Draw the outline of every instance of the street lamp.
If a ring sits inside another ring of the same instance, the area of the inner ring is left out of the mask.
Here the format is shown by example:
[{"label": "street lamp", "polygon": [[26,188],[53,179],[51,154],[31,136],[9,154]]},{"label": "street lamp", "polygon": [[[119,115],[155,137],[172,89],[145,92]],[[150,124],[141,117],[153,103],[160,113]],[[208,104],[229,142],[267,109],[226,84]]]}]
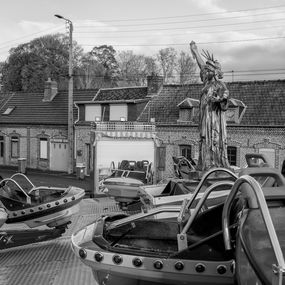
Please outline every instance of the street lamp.
[{"label": "street lamp", "polygon": [[68,140],[69,144],[68,167],[68,172],[69,174],[73,173],[74,155],[74,145],[73,114],[73,46],[72,41],[73,25],[71,20],[67,19],[61,15],[55,14],[54,16],[65,21],[68,26],[69,30],[69,70],[68,77],[69,75],[68,94]]}]

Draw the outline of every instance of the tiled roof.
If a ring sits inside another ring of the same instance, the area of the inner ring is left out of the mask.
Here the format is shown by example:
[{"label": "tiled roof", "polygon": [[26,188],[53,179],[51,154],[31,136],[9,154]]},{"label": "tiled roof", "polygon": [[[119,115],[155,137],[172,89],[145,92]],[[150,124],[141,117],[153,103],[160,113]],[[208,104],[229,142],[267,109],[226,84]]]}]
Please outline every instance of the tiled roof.
[{"label": "tiled roof", "polygon": [[[240,125],[280,126],[285,126],[285,80],[278,80],[274,81],[264,81],[238,82],[226,83],[230,93],[230,97],[240,100],[247,106],[245,113]],[[185,98],[199,99],[202,86],[201,84],[194,84],[190,85],[165,85],[160,93],[149,102],[139,118],[139,121],[147,121],[147,118],[155,118],[156,123],[161,123],[176,124],[179,117],[179,109],[178,104],[182,102]]]},{"label": "tiled roof", "polygon": [[[54,125],[67,125],[68,121],[68,91],[59,91],[55,98],[50,102],[43,102],[43,93],[34,93],[16,92],[11,95],[5,102],[0,105],[0,124],[28,124],[35,125],[33,124]],[[75,101],[90,101],[94,97],[98,90],[74,90],[73,97]],[[9,115],[2,115],[8,107],[16,107]],[[74,108],[74,114],[76,118],[77,110]]]},{"label": "tiled roof", "polygon": [[123,88],[116,88],[100,89],[98,93],[94,99],[94,101],[104,101],[108,102],[109,101],[128,100],[132,100],[145,99],[147,95],[147,87],[127,87]]}]

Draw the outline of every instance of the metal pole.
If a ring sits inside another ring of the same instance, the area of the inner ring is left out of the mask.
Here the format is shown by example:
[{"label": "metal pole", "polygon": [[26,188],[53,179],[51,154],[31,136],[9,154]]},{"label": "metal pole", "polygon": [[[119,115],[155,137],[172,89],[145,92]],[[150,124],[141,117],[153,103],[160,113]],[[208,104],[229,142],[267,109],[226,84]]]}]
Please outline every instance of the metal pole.
[{"label": "metal pole", "polygon": [[60,15],[56,14],[55,17],[65,20],[66,24],[68,25],[69,31],[69,68],[68,75],[69,79],[68,86],[68,146],[69,144],[68,151],[68,172],[69,174],[73,173],[74,167],[73,168],[74,160],[74,131],[73,110],[73,45],[72,40],[73,26],[72,21]]},{"label": "metal pole", "polygon": [[68,172],[69,174],[73,173],[74,155],[74,141],[73,110],[73,46],[72,41],[73,25],[71,21],[69,20],[65,20],[68,22],[69,26],[69,74],[68,95],[68,133],[69,149],[69,153]]}]

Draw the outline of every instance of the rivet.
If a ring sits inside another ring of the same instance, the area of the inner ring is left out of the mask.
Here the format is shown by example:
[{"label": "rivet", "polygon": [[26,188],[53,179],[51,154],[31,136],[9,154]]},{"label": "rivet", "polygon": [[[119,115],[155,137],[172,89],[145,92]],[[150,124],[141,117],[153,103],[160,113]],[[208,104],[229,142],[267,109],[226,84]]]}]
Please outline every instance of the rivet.
[{"label": "rivet", "polygon": [[175,269],[180,271],[181,270],[185,269],[184,268],[184,263],[180,261],[177,261],[175,264]]},{"label": "rivet", "polygon": [[52,206],[49,204],[47,204],[47,207],[50,208]]},{"label": "rivet", "polygon": [[99,253],[101,252],[97,252],[94,254],[94,258],[97,262],[101,262],[103,259],[103,254]]},{"label": "rivet", "polygon": [[79,252],[79,256],[83,259],[85,259],[87,255],[87,253],[85,249],[80,249]]},{"label": "rivet", "polygon": [[59,205],[59,201],[57,201],[56,200],[55,205]]},{"label": "rivet", "polygon": [[196,272],[201,273],[205,271],[205,269],[206,269],[204,264],[200,263],[199,263],[195,266]]},{"label": "rivet", "polygon": [[64,199],[64,203],[67,203],[68,200],[66,199]]},{"label": "rivet", "polygon": [[75,197],[74,196],[70,199],[75,200]]},{"label": "rivet", "polygon": [[17,214],[18,213],[13,213],[13,217],[14,215],[16,218]]},{"label": "rivet", "polygon": [[35,211],[32,209],[30,209],[30,212],[33,213]]},{"label": "rivet", "polygon": [[121,256],[119,255],[114,255],[113,258],[113,262],[117,264],[123,263],[122,262],[123,260]]},{"label": "rivet", "polygon": [[217,272],[222,275],[225,274],[227,270],[226,266],[222,265],[219,265],[217,268]]},{"label": "rivet", "polygon": [[44,209],[42,207],[38,207],[39,211],[40,210]]},{"label": "rivet", "polygon": [[21,211],[22,214],[25,214],[25,211]]},{"label": "rivet", "polygon": [[163,267],[163,262],[159,260],[158,260],[154,262],[154,268],[158,269],[162,269]]},{"label": "rivet", "polygon": [[143,263],[141,259],[139,258],[134,258],[132,262],[135,267],[139,267],[142,266]]}]

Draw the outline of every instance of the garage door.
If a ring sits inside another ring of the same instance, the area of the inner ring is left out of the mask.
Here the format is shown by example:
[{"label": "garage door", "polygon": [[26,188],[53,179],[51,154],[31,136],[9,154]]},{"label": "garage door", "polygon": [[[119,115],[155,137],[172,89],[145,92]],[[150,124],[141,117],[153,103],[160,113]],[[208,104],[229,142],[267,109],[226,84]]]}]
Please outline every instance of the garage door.
[{"label": "garage door", "polygon": [[50,146],[50,170],[59,171],[67,171],[68,169],[68,143],[66,142],[52,142]]},{"label": "garage door", "polygon": [[97,142],[97,168],[101,169],[110,167],[112,161],[114,162],[116,167],[118,167],[118,162],[121,162],[123,160],[136,160],[134,161],[147,160],[153,163],[154,161],[154,140],[142,140],[136,141],[124,140],[116,141],[112,140],[106,141],[102,140]]}]

